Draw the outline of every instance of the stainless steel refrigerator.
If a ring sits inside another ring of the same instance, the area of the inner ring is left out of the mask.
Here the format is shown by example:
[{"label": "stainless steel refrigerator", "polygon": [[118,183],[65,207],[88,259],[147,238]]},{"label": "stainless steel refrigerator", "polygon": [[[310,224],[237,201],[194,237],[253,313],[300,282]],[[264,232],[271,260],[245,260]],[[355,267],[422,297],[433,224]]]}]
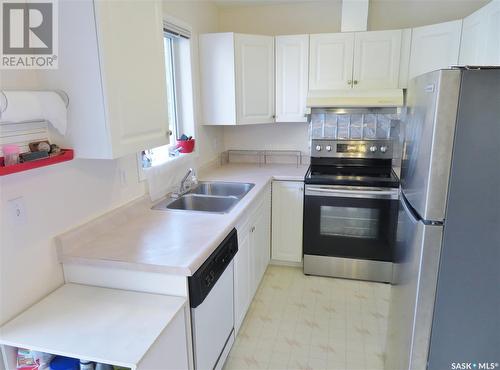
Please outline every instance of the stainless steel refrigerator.
[{"label": "stainless steel refrigerator", "polygon": [[458,368],[464,364],[472,369],[496,369],[500,359],[500,69],[467,70],[463,69],[438,70],[418,77],[410,82],[407,98],[408,110],[405,121],[405,139],[401,178],[401,195],[390,307],[386,355],[386,370],[442,370]]}]

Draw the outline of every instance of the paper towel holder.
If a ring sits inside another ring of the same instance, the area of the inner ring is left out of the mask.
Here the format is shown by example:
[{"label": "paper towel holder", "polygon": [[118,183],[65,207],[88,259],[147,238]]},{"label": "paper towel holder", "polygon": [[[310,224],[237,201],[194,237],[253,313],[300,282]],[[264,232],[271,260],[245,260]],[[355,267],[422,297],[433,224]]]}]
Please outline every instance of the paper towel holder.
[{"label": "paper towel holder", "polygon": [[[4,90],[0,90],[1,95],[0,96],[0,113],[2,113],[6,111],[8,107],[8,99],[5,93],[4,94]],[[63,101],[65,105],[66,108],[68,108],[70,99],[69,100],[69,95],[63,90],[57,89],[53,91],[58,94]],[[47,91],[45,90],[30,90],[33,91]]]},{"label": "paper towel holder", "polygon": [[0,90],[1,95],[0,106],[0,115],[7,110],[8,105],[8,101],[7,97],[4,92],[3,90]]},{"label": "paper towel holder", "polygon": [[66,108],[68,108],[70,102],[69,95],[63,90],[62,90],[56,89],[58,90],[54,90],[61,98],[65,104]]}]

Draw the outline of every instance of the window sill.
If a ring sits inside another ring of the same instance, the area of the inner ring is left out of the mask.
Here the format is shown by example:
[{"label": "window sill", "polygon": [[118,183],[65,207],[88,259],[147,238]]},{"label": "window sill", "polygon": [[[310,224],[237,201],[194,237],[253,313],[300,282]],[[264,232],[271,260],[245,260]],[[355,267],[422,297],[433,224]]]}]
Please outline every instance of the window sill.
[{"label": "window sill", "polygon": [[138,154],[139,180],[140,182],[147,180],[147,173],[154,169],[165,167],[169,167],[187,160],[195,156],[196,152],[195,151],[191,153],[180,154],[179,156],[171,157],[166,161],[160,164],[145,168],[142,167],[142,163],[140,153]]}]

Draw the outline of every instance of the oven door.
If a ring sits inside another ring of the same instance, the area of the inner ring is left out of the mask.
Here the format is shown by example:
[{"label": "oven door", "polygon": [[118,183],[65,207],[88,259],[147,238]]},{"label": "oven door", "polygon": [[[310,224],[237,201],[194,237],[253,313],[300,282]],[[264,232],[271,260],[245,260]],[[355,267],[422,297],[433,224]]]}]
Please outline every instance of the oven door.
[{"label": "oven door", "polygon": [[392,262],[395,239],[398,210],[398,189],[390,188],[381,188],[307,185],[305,189],[303,250],[305,255],[316,255]]}]

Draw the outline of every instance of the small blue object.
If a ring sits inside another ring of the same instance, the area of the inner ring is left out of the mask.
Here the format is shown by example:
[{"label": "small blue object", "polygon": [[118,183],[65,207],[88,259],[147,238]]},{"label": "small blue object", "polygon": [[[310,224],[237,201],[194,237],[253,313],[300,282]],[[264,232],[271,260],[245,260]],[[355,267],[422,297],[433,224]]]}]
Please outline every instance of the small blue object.
[{"label": "small blue object", "polygon": [[80,366],[80,361],[77,359],[59,356],[57,356],[51,361],[50,365],[50,369],[53,370],[79,370]]}]

